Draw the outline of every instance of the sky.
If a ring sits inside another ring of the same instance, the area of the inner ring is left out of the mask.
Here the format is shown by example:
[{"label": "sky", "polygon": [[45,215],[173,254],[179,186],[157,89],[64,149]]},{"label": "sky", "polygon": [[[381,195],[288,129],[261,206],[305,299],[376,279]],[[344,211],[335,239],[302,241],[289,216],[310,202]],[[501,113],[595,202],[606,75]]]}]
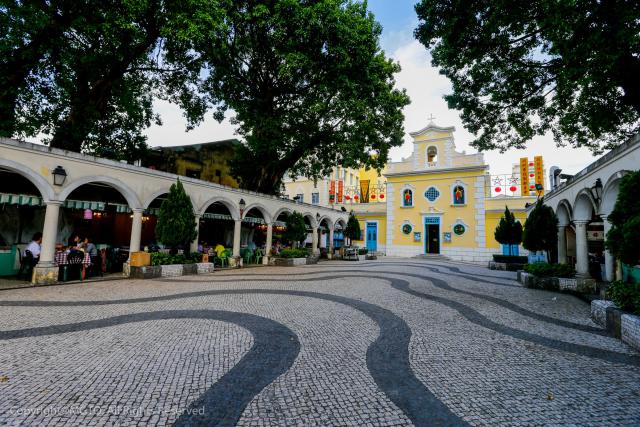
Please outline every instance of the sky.
[{"label": "sky", "polygon": [[[433,114],[435,124],[444,127],[455,126],[454,138],[457,150],[472,153],[478,152],[468,145],[475,138],[463,128],[458,111],[448,109],[443,96],[452,91],[448,78],[440,75],[437,68],[431,66],[429,51],[412,37],[418,21],[413,7],[417,0],[368,0],[369,8],[383,28],[381,45],[386,54],[401,65],[402,71],[396,75],[397,87],[406,89],[412,103],[404,109],[405,119],[404,123],[405,139],[403,146],[391,150],[391,161],[398,161],[412,153],[412,145],[409,133],[422,129],[430,122],[428,118]],[[171,104],[159,101],[155,103],[156,111],[162,116],[163,126],[153,126],[147,130],[148,142],[150,146],[180,145],[199,143],[236,137],[234,126],[229,123],[230,113],[224,122],[219,123],[209,117],[196,129],[185,133],[186,123],[179,109]],[[489,151],[484,153],[485,162],[490,165],[491,174],[511,174],[512,164],[517,163],[520,157],[543,155],[546,169],[554,165],[562,168],[564,173],[576,173],[596,159],[587,149],[557,148],[550,135],[534,138],[525,150],[511,150],[504,153]]]}]

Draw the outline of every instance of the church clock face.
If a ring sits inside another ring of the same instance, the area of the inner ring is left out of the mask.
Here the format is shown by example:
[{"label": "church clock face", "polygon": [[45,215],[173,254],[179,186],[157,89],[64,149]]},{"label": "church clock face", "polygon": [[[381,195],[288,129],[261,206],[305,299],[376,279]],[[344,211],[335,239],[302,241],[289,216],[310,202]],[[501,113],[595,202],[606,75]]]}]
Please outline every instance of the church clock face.
[{"label": "church clock face", "polygon": [[409,224],[404,224],[402,227],[402,232],[407,235],[411,233],[412,231],[412,226]]},{"label": "church clock face", "polygon": [[464,225],[460,224],[456,224],[453,228],[454,233],[457,235],[462,235],[465,233],[466,229]]}]

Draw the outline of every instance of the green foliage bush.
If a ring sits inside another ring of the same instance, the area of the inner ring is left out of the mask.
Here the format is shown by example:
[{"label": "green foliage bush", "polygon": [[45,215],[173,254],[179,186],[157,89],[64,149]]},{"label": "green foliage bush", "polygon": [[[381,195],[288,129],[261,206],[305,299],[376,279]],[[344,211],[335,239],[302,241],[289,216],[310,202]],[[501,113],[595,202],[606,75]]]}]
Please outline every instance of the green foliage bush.
[{"label": "green foliage bush", "polygon": [[566,264],[558,264],[538,263],[533,264],[528,264],[523,267],[526,272],[538,277],[548,277],[571,278],[575,277],[575,272],[574,268]]},{"label": "green foliage bush", "polygon": [[299,243],[303,241],[307,238],[307,231],[305,222],[304,217],[301,213],[295,211],[286,217],[286,228],[283,234],[283,238],[291,242]]},{"label": "green foliage bush", "polygon": [[356,217],[353,211],[351,211],[348,220],[346,227],[343,233],[345,237],[349,238],[351,241],[356,240],[361,240],[361,231],[359,222]]},{"label": "green foliage bush", "polygon": [[509,250],[511,255],[512,245],[519,245],[522,241],[523,228],[521,223],[515,219],[514,214],[509,211],[508,207],[505,207],[505,212],[494,232],[495,240],[502,244],[509,245]]},{"label": "green foliage bush", "polygon": [[637,241],[640,234],[640,198],[638,197],[640,185],[640,171],[635,171],[624,176],[621,181],[617,198],[614,208],[608,218],[612,225],[611,229],[606,236],[606,246],[614,255],[624,263],[632,266],[640,263],[640,246]]},{"label": "green foliage bush", "polygon": [[537,202],[535,207],[528,217],[525,223],[522,239],[522,243],[525,249],[533,252],[542,251],[550,252],[557,247],[558,232],[557,231],[558,219],[551,207],[543,204],[542,198]]},{"label": "green foliage bush", "polygon": [[201,262],[202,258],[202,254],[196,253],[190,254],[189,256],[181,255],[174,255],[162,253],[151,253],[151,265],[154,266],[163,265],[186,264],[191,264]]},{"label": "green foliage bush", "polygon": [[174,253],[177,247],[181,246],[188,252],[190,243],[196,238],[197,232],[195,217],[191,200],[186,193],[182,184],[178,178],[176,183],[171,186],[168,197],[162,202],[155,230],[156,237],[158,241],[171,248]]},{"label": "green foliage bush", "polygon": [[309,255],[309,251],[306,249],[301,248],[299,249],[288,249],[282,250],[278,256],[278,257],[285,258],[305,258]]},{"label": "green foliage bush", "polygon": [[358,249],[358,254],[360,255],[364,255],[368,254],[368,249],[366,248],[362,248]]},{"label": "green foliage bush", "polygon": [[610,284],[606,292],[606,297],[615,303],[620,309],[640,315],[640,283],[629,283],[619,280]]}]

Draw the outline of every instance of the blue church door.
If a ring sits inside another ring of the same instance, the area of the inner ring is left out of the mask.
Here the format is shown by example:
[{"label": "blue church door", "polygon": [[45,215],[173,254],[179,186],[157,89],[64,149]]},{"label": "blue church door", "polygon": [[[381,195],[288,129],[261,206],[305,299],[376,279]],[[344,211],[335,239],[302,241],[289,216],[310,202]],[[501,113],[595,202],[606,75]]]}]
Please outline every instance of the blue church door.
[{"label": "blue church door", "polygon": [[377,223],[372,223],[368,222],[366,225],[366,247],[370,253],[371,252],[377,251]]}]

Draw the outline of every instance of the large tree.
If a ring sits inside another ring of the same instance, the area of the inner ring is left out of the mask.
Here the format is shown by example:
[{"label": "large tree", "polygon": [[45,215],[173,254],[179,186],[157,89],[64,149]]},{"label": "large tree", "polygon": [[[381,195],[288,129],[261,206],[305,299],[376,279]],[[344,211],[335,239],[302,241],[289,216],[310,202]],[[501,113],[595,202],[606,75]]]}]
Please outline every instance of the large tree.
[{"label": "large tree", "polygon": [[239,133],[247,139],[232,164],[233,173],[240,181],[242,187],[266,193],[278,193],[284,172],[316,178],[329,173],[337,163],[345,167],[369,166],[380,169],[386,163],[390,147],[402,145],[403,137],[403,108],[410,101],[404,92],[394,89],[394,76],[400,66],[385,57],[379,46],[381,27],[367,10],[366,4],[349,0],[219,0],[224,13],[224,25],[212,31],[211,37],[203,39],[198,49],[208,61],[211,70],[205,85],[213,103],[218,103],[217,117],[221,118],[229,107],[235,112],[234,123],[239,124]]},{"label": "large tree", "polygon": [[532,252],[545,251],[547,255],[547,259],[551,260],[550,253],[557,248],[558,236],[557,226],[558,224],[558,219],[552,208],[543,203],[543,199],[539,199],[534,208],[526,220],[522,236],[522,243],[524,248]]},{"label": "large tree", "polygon": [[169,247],[172,253],[177,253],[178,247],[182,247],[185,253],[188,254],[190,249],[190,244],[197,236],[197,226],[191,199],[186,193],[182,184],[178,178],[176,183],[171,186],[168,196],[161,205],[155,230],[156,237],[159,242]]},{"label": "large tree", "polygon": [[[195,94],[202,65],[191,43],[219,21],[216,0],[141,0],[133,2],[107,1],[91,1],[79,2],[84,8],[84,13],[78,14],[76,9],[60,7],[66,3],[62,0],[50,0],[51,16],[61,15],[59,20],[68,24],[57,33],[58,37],[44,41],[39,60],[30,64],[29,78],[15,88],[19,101],[12,110],[18,120],[4,120],[13,126],[5,126],[13,135],[30,136],[42,133],[51,146],[76,151],[83,151],[109,157],[135,159],[146,146],[142,131],[159,118],[154,114],[152,104],[154,95],[181,104],[191,125],[201,119],[205,109],[203,100]],[[37,21],[36,12],[32,12],[24,22]],[[9,38],[7,50],[21,42]],[[17,7],[16,3],[6,7],[10,16]],[[7,101],[5,110],[9,112],[13,106]]]},{"label": "large tree", "polygon": [[494,237],[496,241],[504,245],[508,245],[509,255],[512,255],[512,249],[513,245],[519,245],[522,241],[522,235],[523,231],[522,224],[516,219],[514,214],[510,212],[510,211],[506,205],[504,215],[500,220],[499,223],[494,232]]},{"label": "large tree", "polygon": [[639,129],[640,113],[640,2],[632,0],[594,0],[572,1],[538,0],[519,1],[493,0],[464,1],[460,0],[422,0],[415,6],[420,22],[415,32],[416,38],[431,50],[432,62],[453,83],[453,93],[445,96],[450,108],[461,110],[464,126],[478,137],[472,144],[479,149],[496,149],[521,148],[534,136],[551,131],[558,145],[587,146],[595,152],[617,145]]}]

